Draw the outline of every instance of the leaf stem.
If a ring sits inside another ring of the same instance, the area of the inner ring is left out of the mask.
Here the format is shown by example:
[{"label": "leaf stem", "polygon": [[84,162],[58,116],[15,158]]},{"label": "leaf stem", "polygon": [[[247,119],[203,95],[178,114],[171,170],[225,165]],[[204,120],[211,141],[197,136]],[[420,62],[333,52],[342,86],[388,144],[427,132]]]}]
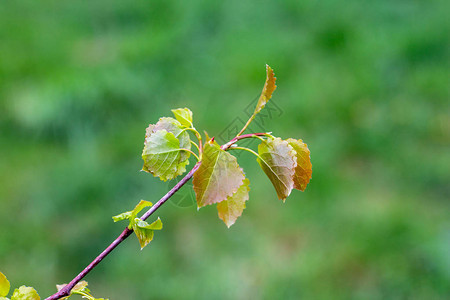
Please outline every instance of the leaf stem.
[{"label": "leaf stem", "polygon": [[196,142],[195,144],[195,142],[191,140],[190,142],[196,147],[199,152],[200,152],[199,146],[198,146]]},{"label": "leaf stem", "polygon": [[196,157],[197,161],[200,161],[199,157],[192,151],[188,149],[180,148],[181,151],[185,151],[189,152]]},{"label": "leaf stem", "polygon": [[234,144],[238,141],[243,139],[250,138],[258,137],[267,135],[269,133],[252,133],[250,134],[246,134],[237,136],[231,140],[227,143],[221,146],[222,151],[223,150],[227,150]]},{"label": "leaf stem", "polygon": [[258,153],[257,153],[251,149],[244,147],[230,147],[229,150],[244,150],[253,154],[260,159],[263,160]]},{"label": "leaf stem", "polygon": [[[263,142],[266,142],[264,139],[259,136],[255,136],[255,138],[257,138]],[[271,135],[270,134],[270,136],[271,136]]]},{"label": "leaf stem", "polygon": [[196,145],[199,151],[199,155],[201,158],[202,152],[202,138],[200,134],[196,129],[192,127],[193,128],[188,127],[183,129],[182,132],[187,130],[192,131],[195,135],[199,143],[200,144]]},{"label": "leaf stem", "polygon": [[256,115],[255,112],[249,119],[242,129],[241,130],[236,136],[237,137],[239,136],[246,130],[249,125],[254,119]]}]

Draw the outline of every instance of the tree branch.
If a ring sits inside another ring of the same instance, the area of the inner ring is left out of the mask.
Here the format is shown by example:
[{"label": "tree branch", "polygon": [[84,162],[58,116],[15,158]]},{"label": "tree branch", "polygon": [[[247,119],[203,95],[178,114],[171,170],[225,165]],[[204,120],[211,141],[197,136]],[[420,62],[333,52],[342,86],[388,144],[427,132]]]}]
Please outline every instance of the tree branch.
[{"label": "tree branch", "polygon": [[[84,269],[70,282],[58,292],[47,298],[44,300],[55,300],[69,295],[72,288],[81,280],[93,269],[108,255],[134,231],[126,227],[123,231],[106,249],[102,252]],[[201,164],[201,161],[196,163],[196,165],[166,194],[145,213],[140,219],[145,220],[149,217],[163,204],[171,197],[186,183],[192,178],[193,174],[197,171]],[[221,149],[226,151],[235,143],[241,139],[250,138],[254,136],[263,136],[267,133],[254,133],[252,134],[247,134],[235,137],[227,143],[221,146]]]}]

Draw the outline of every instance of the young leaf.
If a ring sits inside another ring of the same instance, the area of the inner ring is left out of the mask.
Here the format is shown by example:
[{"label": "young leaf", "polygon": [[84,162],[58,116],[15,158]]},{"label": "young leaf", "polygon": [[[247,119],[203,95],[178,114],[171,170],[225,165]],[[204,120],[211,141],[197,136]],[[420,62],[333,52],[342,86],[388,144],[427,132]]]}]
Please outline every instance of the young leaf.
[{"label": "young leaf", "polygon": [[70,295],[74,295],[75,294],[80,295],[83,297],[82,298],[90,300],[106,300],[108,299],[100,298],[96,298],[91,295],[91,291],[90,290],[87,286],[88,286],[88,283],[86,281],[82,281],[78,283],[72,288]]},{"label": "young leaf", "polygon": [[271,181],[276,190],[279,199],[285,201],[293,189],[294,183],[293,177],[296,164],[295,156],[296,154],[294,150],[287,141],[284,141],[279,138],[268,138],[267,140],[261,143],[258,147],[259,158],[257,160],[259,164]]},{"label": "young leaf", "polygon": [[152,241],[154,234],[153,230],[161,230],[162,228],[162,223],[160,219],[161,218],[159,218],[151,224],[148,224],[147,222],[137,218],[134,221],[133,229],[139,241],[141,248],[141,250]]},{"label": "young leaf", "polygon": [[196,196],[198,208],[225,200],[230,196],[234,194],[241,185],[244,179],[244,175],[242,170],[239,166],[235,157],[221,149],[219,145],[215,142],[211,143],[205,143],[202,162],[196,173],[194,173],[193,186]]},{"label": "young leaf", "polygon": [[112,217],[114,222],[123,221],[121,220],[129,219],[132,214],[132,212],[130,211],[128,211]]},{"label": "young leaf", "polygon": [[297,164],[295,168],[295,171],[293,179],[294,181],[294,188],[299,190],[304,191],[311,178],[312,174],[312,167],[310,159],[310,152],[307,146],[301,139],[297,140],[290,138],[286,140],[290,146],[292,146],[296,153],[296,160]]},{"label": "young leaf", "polygon": [[[71,290],[69,296],[67,296],[60,299],[69,299],[72,295],[76,294],[77,295],[81,295],[83,299],[94,300],[107,300],[109,299],[100,298],[96,298],[91,295],[90,292],[89,288],[87,288],[89,282],[85,281],[79,281]],[[56,285],[58,292],[68,284],[62,284],[60,285]]]},{"label": "young leaf", "polygon": [[[160,119],[155,125],[150,124],[146,130],[146,134],[143,153],[144,165],[143,170],[161,178],[163,180],[172,179],[186,171],[186,167],[189,163],[190,152],[182,150],[181,149],[191,150],[191,144],[188,132],[184,131],[180,122],[172,118],[160,118]],[[174,159],[171,166],[165,165],[161,167],[169,167],[169,169],[160,169],[161,163],[164,165],[164,160],[160,161],[157,158],[164,158],[164,153],[160,153],[159,150],[166,151],[174,151],[172,152],[166,152],[166,155]],[[158,131],[165,131],[172,134],[164,134]]]},{"label": "young leaf", "polygon": [[192,111],[187,108],[181,108],[177,109],[172,109],[173,114],[174,114],[176,119],[185,127],[189,127],[188,128],[193,126],[193,116]]},{"label": "young leaf", "polygon": [[246,130],[249,125],[254,119],[257,114],[264,108],[267,103],[271,98],[273,93],[276,88],[276,77],[274,77],[274,73],[272,68],[268,65],[266,63],[266,80],[263,89],[256,106],[254,112],[242,129],[239,132],[236,136],[240,135]]},{"label": "young leaf", "polygon": [[144,208],[147,207],[152,206],[152,203],[148,201],[142,200],[141,200],[132,211],[128,211],[112,217],[115,223],[116,222],[121,221],[127,219],[129,220],[129,224],[128,228],[130,229],[134,227],[135,221],[140,219],[136,218],[137,214]]},{"label": "young leaf", "polygon": [[40,297],[35,289],[31,287],[22,286],[17,289],[15,289],[13,294],[11,298],[11,300],[40,300]]},{"label": "young leaf", "polygon": [[1,272],[0,273],[0,297],[5,297],[8,295],[10,288],[10,283],[7,279],[5,275]]},{"label": "young leaf", "polygon": [[[191,149],[190,137],[187,131],[183,131],[183,127],[180,122],[172,118],[168,117],[163,117],[153,126],[153,132],[160,130],[165,130],[174,134],[174,135],[180,142],[180,148],[187,149]],[[186,151],[182,151],[182,159],[183,161],[189,157],[190,153]],[[183,157],[186,156],[186,158]]]},{"label": "young leaf", "polygon": [[[165,130],[159,130],[150,135],[146,140],[142,156],[144,160],[144,165],[143,170],[151,173],[155,176],[160,177],[160,179],[164,181],[175,178],[177,176],[182,174],[185,170],[185,166],[188,164],[187,155],[180,150],[180,142],[174,135],[174,134]],[[184,160],[182,160],[182,155],[184,156]]]},{"label": "young leaf", "polygon": [[276,88],[276,77],[274,77],[274,73],[272,68],[268,65],[266,63],[266,81],[261,94],[254,112],[253,115],[255,115],[261,111],[265,106],[266,104],[270,99],[272,95],[272,94]]},{"label": "young leaf", "polygon": [[[83,290],[86,286],[87,288],[88,283],[87,281],[79,281],[71,290],[71,292],[77,290]],[[66,286],[68,285],[66,284],[62,284],[58,285],[57,283],[56,287],[58,292]]]},{"label": "young leaf", "polygon": [[245,208],[245,203],[249,198],[248,194],[250,189],[249,186],[249,179],[245,178],[242,184],[234,194],[230,196],[225,200],[217,204],[217,207],[219,218],[223,220],[225,224],[229,227],[234,224],[236,220],[242,213]]},{"label": "young leaf", "polygon": [[130,219],[134,219],[140,211],[146,207],[148,207],[152,206],[152,203],[148,201],[145,200],[141,200],[131,212]]},{"label": "young leaf", "polygon": [[0,273],[0,297],[6,297],[7,294],[8,296],[9,290],[11,287],[11,286],[8,280],[5,275],[1,272]]}]

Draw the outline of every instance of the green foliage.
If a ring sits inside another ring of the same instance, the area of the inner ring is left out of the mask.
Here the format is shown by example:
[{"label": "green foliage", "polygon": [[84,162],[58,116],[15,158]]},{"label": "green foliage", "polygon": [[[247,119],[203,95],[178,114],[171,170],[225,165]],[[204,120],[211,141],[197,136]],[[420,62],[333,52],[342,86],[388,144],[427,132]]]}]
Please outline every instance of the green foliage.
[{"label": "green foliage", "polygon": [[116,222],[128,219],[129,223],[128,228],[133,230],[137,237],[141,247],[141,250],[151,242],[153,238],[154,234],[154,230],[162,230],[162,222],[159,217],[154,223],[149,224],[145,221],[137,218],[137,214],[146,207],[152,206],[152,202],[141,200],[132,211],[128,211],[112,217],[115,223]]},{"label": "green foliage", "polygon": [[[144,170],[149,171],[163,180],[176,177],[182,173],[176,164],[180,162],[180,147],[187,145],[189,138],[185,138],[186,143],[182,146],[176,137],[181,134],[188,134],[181,129],[184,127],[195,133],[199,143],[203,147],[198,148],[200,160],[200,166],[193,176],[193,186],[196,197],[198,209],[207,205],[217,204],[219,218],[229,227],[234,224],[245,208],[245,203],[249,198],[249,181],[238,164],[236,158],[225,150],[205,132],[206,138],[203,146],[201,136],[195,129],[192,122],[192,113],[188,108],[172,110],[178,121],[170,118],[163,118],[155,125],[148,125],[143,154],[144,164]],[[312,173],[309,150],[302,140],[289,139],[285,142],[279,138],[274,138],[269,134],[256,134],[244,137],[257,138],[263,141],[258,148],[259,154],[254,153],[252,149],[238,147],[230,144],[234,149],[242,149],[256,154],[258,162],[273,184],[279,198],[285,201],[294,187],[303,191],[309,182]],[[266,80],[260,97],[253,114],[236,137],[236,141],[242,138],[241,134],[245,131],[255,117],[265,106],[271,98],[276,86],[274,72],[270,66],[266,65]],[[146,227],[138,227],[140,241],[153,238],[153,232],[142,232]],[[128,217],[127,213],[116,217],[122,219]],[[262,135],[268,136],[266,140],[259,136]],[[161,130],[162,127],[170,131]],[[180,163],[187,162],[187,158]]]},{"label": "green foliage", "polygon": [[[177,120],[166,117],[160,118],[156,125],[150,124],[146,130],[143,154],[144,165],[143,170],[151,173],[164,181],[174,178],[183,173],[188,162],[191,141],[188,132],[194,132],[198,142],[201,147],[197,147],[200,166],[193,176],[193,187],[196,197],[198,209],[207,205],[217,204],[218,215],[228,227],[234,224],[245,208],[245,203],[249,198],[250,183],[243,171],[238,165],[236,157],[230,154],[205,132],[206,138],[203,146],[201,136],[194,127],[192,121],[192,112],[187,108],[172,109]],[[279,198],[285,201],[294,187],[303,191],[311,178],[311,166],[309,150],[302,140],[289,139],[285,141],[267,134],[255,133],[245,137],[263,140],[258,149],[259,154],[254,153],[252,149],[236,147],[234,144],[232,149],[240,149],[252,152],[257,156],[257,160],[263,170],[272,182]],[[162,223],[159,218],[150,225],[136,216],[145,207],[153,205],[149,202],[142,200],[133,211],[125,212],[113,217],[114,222],[129,219],[128,228],[133,230],[137,236],[142,249],[152,241],[155,230],[162,230]],[[266,81],[261,95],[253,114],[240,132],[244,131],[255,117],[266,105],[276,87],[274,73],[271,67],[266,65]],[[236,141],[244,137],[237,135]],[[265,141],[260,135],[268,136]]]},{"label": "green foliage", "polygon": [[184,172],[187,164],[189,164],[189,159],[190,153],[185,150],[190,150],[191,145],[189,136],[187,132],[183,131],[181,123],[172,118],[162,118],[154,125],[148,125],[143,152],[142,156],[144,160],[144,165],[143,170],[157,176],[162,180],[172,179]]},{"label": "green foliage", "polygon": [[[40,300],[40,297],[35,289],[31,287],[21,286],[15,289],[12,295],[10,300],[36,300]],[[69,299],[73,295],[80,295],[84,298],[90,300],[107,300],[109,299],[97,298],[93,297],[90,293],[90,291],[87,287],[88,283],[85,281],[79,281],[70,292],[69,296],[64,297],[60,299]],[[9,287],[9,282],[6,278],[3,273],[0,272],[0,300],[9,300],[8,298],[4,297],[8,294],[10,286]],[[61,285],[57,285],[58,292],[67,285],[65,284]]]},{"label": "green foliage", "polygon": [[[20,287],[15,289],[12,295],[10,300],[40,300],[40,297],[35,289],[31,287],[24,286],[20,286]],[[0,300],[9,300],[9,299],[5,297],[7,296],[10,290],[10,284],[5,275],[1,272],[0,273]]]},{"label": "green foliage", "polygon": [[[265,114],[276,104],[283,112],[264,119],[264,128],[284,139],[291,136],[304,139],[311,151],[315,177],[305,193],[292,192],[282,209],[277,209],[276,192],[250,154],[234,152],[251,183],[250,201],[242,219],[231,232],[214,223],[215,209],[200,209],[200,217],[168,203],[159,217],[177,221],[164,228],[164,236],[156,235],[152,251],[133,256],[136,246],[119,249],[102,267],[102,271],[91,272],[88,281],[115,299],[148,299],[147,290],[156,299],[242,298],[251,295],[262,298],[309,299],[447,299],[450,283],[448,260],[448,227],[450,162],[448,116],[448,74],[450,55],[448,48],[448,1],[363,1],[307,0],[206,2],[202,1],[134,1],[111,1],[106,8],[100,1],[0,1],[0,180],[0,226],[3,230],[0,245],[0,267],[11,281],[12,290],[22,284],[34,286],[42,297],[53,292],[51,282],[55,278],[71,279],[112,237],[111,223],[103,222],[113,214],[134,208],[135,201],[166,193],[170,185],[135,171],[142,167],[140,154],[144,125],[175,108],[189,106],[195,113],[195,125],[217,137],[233,119],[248,116],[242,110],[257,96],[266,75],[261,73],[265,62],[276,68],[278,89],[261,114]],[[187,185],[178,194],[190,197]],[[256,140],[249,147],[256,151]]]},{"label": "green foliage", "polygon": [[178,109],[173,109],[172,112],[174,113],[175,117],[184,127],[188,128],[193,127],[193,116],[192,111],[187,108],[180,108]]},{"label": "green foliage", "polygon": [[40,300],[40,297],[35,289],[31,287],[21,286],[20,287],[15,289],[11,298],[11,300]]}]

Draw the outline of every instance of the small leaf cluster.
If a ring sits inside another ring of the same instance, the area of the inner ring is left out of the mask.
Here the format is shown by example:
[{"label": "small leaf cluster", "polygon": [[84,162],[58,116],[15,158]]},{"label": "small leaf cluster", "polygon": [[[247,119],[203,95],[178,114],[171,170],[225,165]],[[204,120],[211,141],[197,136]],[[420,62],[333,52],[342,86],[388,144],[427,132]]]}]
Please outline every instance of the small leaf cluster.
[{"label": "small leaf cluster", "polygon": [[137,215],[140,211],[146,207],[152,206],[152,202],[141,200],[132,211],[128,211],[112,217],[115,223],[116,222],[128,219],[129,223],[128,228],[133,230],[137,237],[141,246],[141,250],[151,242],[153,238],[154,234],[154,230],[161,230],[163,225],[159,217],[157,220],[150,224],[143,220],[137,217]]},{"label": "small leaf cluster", "polygon": [[[6,297],[10,290],[10,284],[5,275],[0,271],[0,300],[39,300],[41,299],[37,292],[34,288],[25,286],[21,286],[15,289],[10,299]],[[60,299],[69,299],[73,295],[80,295],[83,299],[94,300],[109,300],[102,298],[96,298],[92,296],[90,290],[87,288],[88,284],[86,281],[80,281],[71,290],[69,295]],[[56,285],[58,292],[67,285],[66,284]]]},{"label": "small leaf cluster", "polygon": [[40,297],[35,289],[31,287],[24,286],[20,286],[20,287],[15,289],[11,297],[11,299],[5,297],[9,294],[10,288],[10,283],[2,272],[0,272],[0,300],[40,300]]},{"label": "small leaf cluster", "polygon": [[[221,146],[206,134],[204,144],[201,136],[193,125],[193,113],[187,108],[172,109],[175,118],[162,117],[156,124],[151,124],[147,127],[142,156],[144,163],[142,170],[150,173],[164,181],[172,179],[184,173],[189,162],[190,153],[194,155],[201,164],[193,176],[193,187],[195,192],[198,209],[207,205],[217,204],[218,215],[228,227],[234,224],[245,208],[245,203],[249,198],[250,182],[246,177],[235,156],[231,155],[227,150],[244,150],[250,152],[256,156],[256,160],[275,188],[278,198],[284,202],[293,189],[304,191],[311,178],[312,172],[309,149],[301,139],[294,139],[290,138],[285,140],[273,136],[269,133],[258,133],[242,135],[254,118],[265,106],[271,98],[276,86],[276,79],[272,69],[266,64],[266,80],[254,112],[240,132],[228,143]],[[260,140],[257,153],[249,148],[238,147],[237,142],[244,138],[256,138]],[[189,132],[193,132],[199,144],[190,139]],[[198,151],[198,155],[191,150],[191,145],[195,146]]]},{"label": "small leaf cluster", "polygon": [[[109,299],[100,298],[96,298],[92,296],[90,290],[87,286],[88,286],[88,282],[84,281],[80,281],[72,288],[69,295],[65,297],[61,298],[62,299],[69,299],[71,296],[76,295],[81,295],[83,299],[94,300],[107,300]],[[63,284],[61,285],[57,285],[57,290],[59,291],[64,288],[67,284]]]}]

